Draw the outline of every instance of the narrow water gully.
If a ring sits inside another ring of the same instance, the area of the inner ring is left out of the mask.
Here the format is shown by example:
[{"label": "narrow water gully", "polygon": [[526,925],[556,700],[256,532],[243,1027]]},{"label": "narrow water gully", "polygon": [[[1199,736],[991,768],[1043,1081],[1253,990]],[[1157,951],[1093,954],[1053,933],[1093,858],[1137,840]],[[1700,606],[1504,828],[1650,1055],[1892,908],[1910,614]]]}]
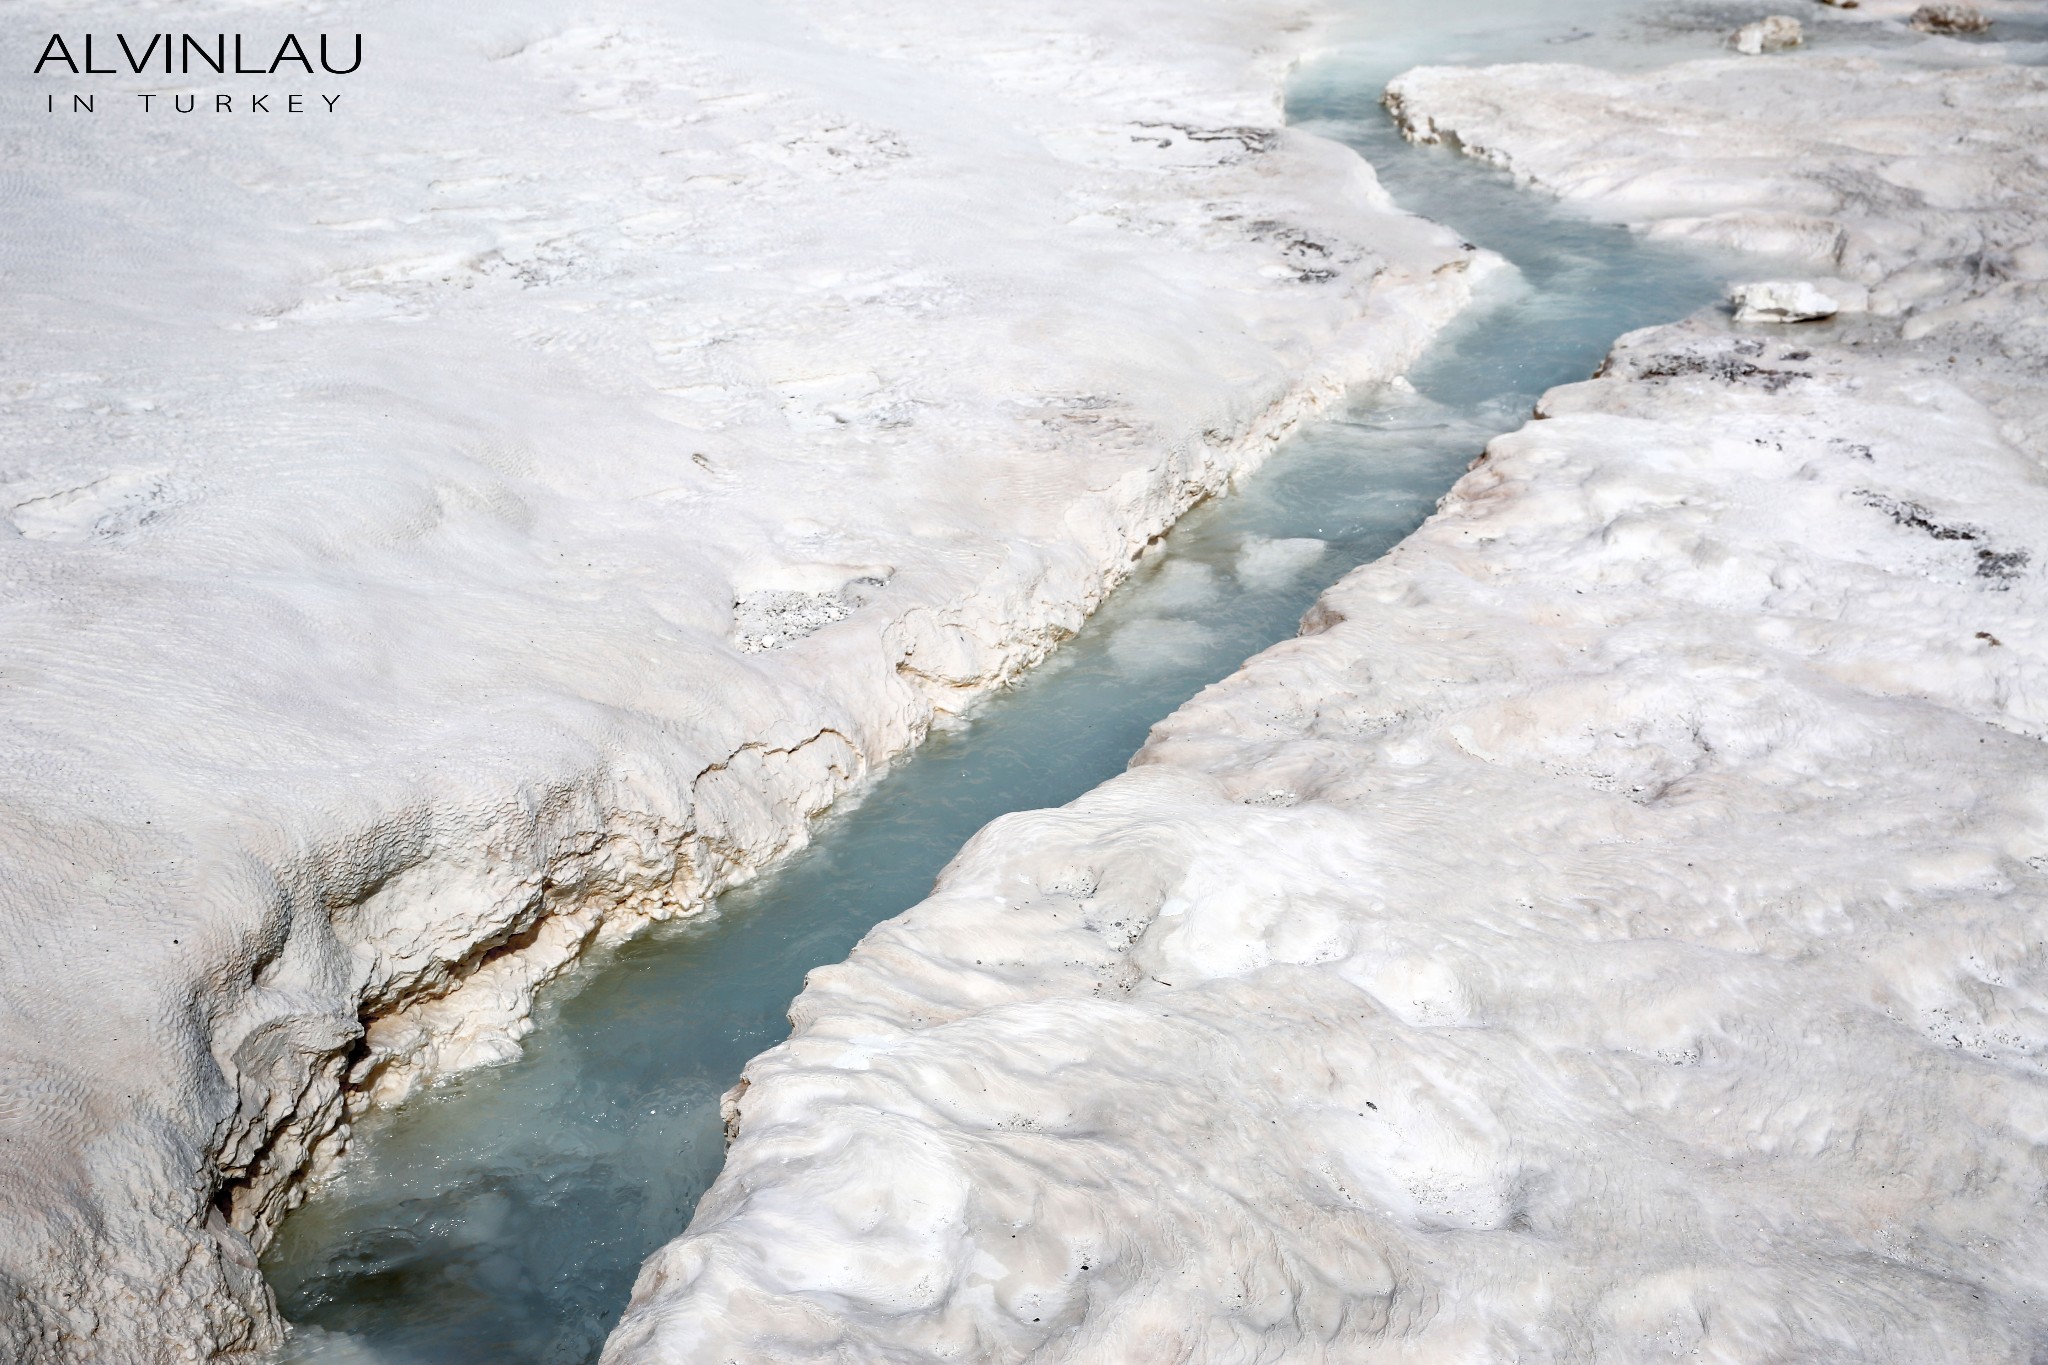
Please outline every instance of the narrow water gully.
[{"label": "narrow water gully", "polygon": [[[1318,592],[1352,567],[1380,556],[1418,525],[1490,436],[1518,425],[1544,387],[1585,377],[1621,331],[1687,314],[1718,298],[1730,264],[1658,248],[1571,217],[1469,160],[1402,144],[1376,103],[1386,78],[1419,61],[1556,55],[1544,43],[1620,6],[1583,4],[1458,35],[1437,15],[1414,15],[1400,43],[1351,49],[1302,76],[1292,117],[1359,147],[1400,201],[1507,255],[1521,271],[1440,341],[1405,392],[1374,395],[1297,437],[1241,492],[1199,508],[1060,655],[955,731],[939,734],[854,808],[828,819],[811,850],[721,904],[715,921],[664,927],[585,964],[549,994],[522,1061],[462,1078],[362,1126],[348,1169],[285,1224],[264,1265],[296,1334],[285,1360],[416,1365],[490,1361],[564,1365],[593,1359],[624,1305],[639,1262],[683,1228],[723,1158],[717,1101],[748,1059],[787,1035],[785,1012],[811,967],[842,959],[869,927],[917,903],[964,840],[1001,813],[1065,803],[1121,770],[1155,721],[1258,650],[1289,635]],[[1440,5],[1478,26],[1480,5]],[[1362,5],[1388,16],[1420,6]]]}]

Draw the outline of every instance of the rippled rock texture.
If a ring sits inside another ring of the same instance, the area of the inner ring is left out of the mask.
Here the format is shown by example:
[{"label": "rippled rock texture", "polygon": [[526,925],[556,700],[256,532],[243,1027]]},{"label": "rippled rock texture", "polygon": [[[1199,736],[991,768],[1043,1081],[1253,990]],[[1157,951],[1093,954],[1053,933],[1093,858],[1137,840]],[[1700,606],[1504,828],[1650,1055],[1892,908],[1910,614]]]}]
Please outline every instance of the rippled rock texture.
[{"label": "rippled rock texture", "polygon": [[1131,771],[1069,807],[999,820],[964,850],[930,901],[874,932],[844,965],[813,974],[790,1041],[749,1066],[727,1168],[687,1235],[649,1261],[608,1363],[696,1360],[2021,1360],[2048,1334],[2043,1144],[2048,1142],[2048,665],[2041,239],[2048,74],[1982,57],[1948,70],[1907,55],[1734,57],[1631,76],[1561,66],[1422,71],[1396,83],[1395,106],[1416,136],[1454,139],[1532,182],[1659,233],[1791,252],[1794,265],[1868,289],[1871,311],[1830,322],[1737,324],[1717,314],[1623,338],[1598,378],[1550,392],[1530,425],[1494,441],[1421,532],[1326,595],[1303,629],[1160,724]]}]

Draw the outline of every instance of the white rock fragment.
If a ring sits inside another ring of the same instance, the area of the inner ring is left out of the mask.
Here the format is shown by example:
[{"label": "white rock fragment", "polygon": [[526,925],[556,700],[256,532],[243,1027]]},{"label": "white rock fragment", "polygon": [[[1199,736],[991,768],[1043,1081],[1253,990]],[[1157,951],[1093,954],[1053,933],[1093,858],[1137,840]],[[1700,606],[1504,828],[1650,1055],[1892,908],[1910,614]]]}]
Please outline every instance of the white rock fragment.
[{"label": "white rock fragment", "polygon": [[1735,50],[1746,55],[1759,55],[1763,53],[1785,50],[1802,45],[1804,40],[1803,27],[1798,19],[1786,16],[1772,16],[1746,25],[1736,31],[1731,40]]},{"label": "white rock fragment", "polygon": [[1991,20],[1973,5],[1955,3],[1922,5],[1911,16],[1908,22],[1912,28],[1922,32],[1941,34],[1980,33],[1990,29]]},{"label": "white rock fragment", "polygon": [[1836,299],[1807,281],[1765,281],[1737,285],[1730,291],[1737,321],[1754,322],[1794,323],[1821,320],[1835,316],[1842,309]]}]

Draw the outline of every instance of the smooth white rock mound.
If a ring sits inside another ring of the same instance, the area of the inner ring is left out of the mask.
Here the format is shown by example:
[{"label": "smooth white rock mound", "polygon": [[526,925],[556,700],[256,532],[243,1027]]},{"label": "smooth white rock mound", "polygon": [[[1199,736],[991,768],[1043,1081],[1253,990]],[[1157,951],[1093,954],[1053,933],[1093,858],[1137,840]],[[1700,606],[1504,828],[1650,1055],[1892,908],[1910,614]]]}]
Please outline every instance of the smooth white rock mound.
[{"label": "smooth white rock mound", "polygon": [[[2048,76],[2015,72],[1778,62],[1620,76],[1550,66],[1406,78],[1403,117],[1614,210],[1688,212],[1699,235],[1768,232],[1790,212],[1893,299],[1893,312],[1766,338],[1709,317],[1624,338],[1597,379],[1547,394],[1534,423],[1497,441],[1414,538],[1325,594],[1304,629],[1162,723],[1130,772],[1064,809],[1007,816],[972,841],[927,900],[808,981],[790,1042],[754,1060],[731,1107],[739,1136],[688,1234],[648,1261],[606,1365],[694,1361],[2029,1360],[2048,1333],[2048,691],[2048,511],[2038,285],[2020,262],[2040,233]],[[1834,96],[1811,121],[1801,82]]]},{"label": "smooth white rock mound", "polygon": [[[370,34],[335,112],[255,114],[239,81],[233,113],[173,111],[199,77],[93,77],[98,114],[51,116],[24,60],[0,80],[12,186],[0,210],[9,366],[0,394],[0,850],[0,1355],[11,1361],[174,1362],[263,1347],[280,1328],[251,1251],[347,1140],[346,1105],[398,1098],[433,1075],[515,1054],[535,987],[597,937],[687,912],[804,839],[805,821],[978,692],[1044,656],[1183,508],[1257,464],[1289,425],[1352,382],[1396,372],[1465,296],[1471,252],[1392,208],[1354,154],[1281,127],[1280,82],[1308,20],[1284,3],[1057,3],[972,11],[936,0],[699,4],[380,6],[345,0],[303,13],[255,4],[209,9],[206,29]],[[74,5],[23,0],[18,30],[79,32]]]},{"label": "smooth white rock mound", "polygon": [[1787,50],[1802,45],[1804,41],[1803,27],[1797,19],[1787,16],[1772,16],[1744,25],[1733,34],[1730,41],[1737,52],[1751,56]]},{"label": "smooth white rock mound", "polygon": [[1793,323],[1823,320],[1835,316],[1843,307],[1834,297],[1808,281],[1764,281],[1735,286],[1730,295],[1737,321]]}]

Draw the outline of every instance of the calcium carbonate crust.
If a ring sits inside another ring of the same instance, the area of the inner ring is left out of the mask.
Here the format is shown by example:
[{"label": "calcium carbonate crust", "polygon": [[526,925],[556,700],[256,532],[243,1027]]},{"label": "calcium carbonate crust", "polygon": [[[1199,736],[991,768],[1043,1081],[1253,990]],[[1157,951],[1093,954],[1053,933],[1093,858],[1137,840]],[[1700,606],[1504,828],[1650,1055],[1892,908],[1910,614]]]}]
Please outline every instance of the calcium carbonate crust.
[{"label": "calcium carbonate crust", "polygon": [[[1289,427],[1355,382],[1395,374],[1467,296],[1478,255],[1391,207],[1366,167],[1341,147],[1282,129],[1278,86],[1314,15],[1290,4],[1046,4],[971,15],[942,2],[624,4],[575,22],[543,3],[393,9],[350,1],[319,10],[322,31],[373,35],[334,115],[173,115],[162,76],[94,78],[100,113],[55,119],[24,71],[5,78],[7,375],[0,396],[0,850],[0,1355],[17,1362],[189,1362],[267,1348],[282,1329],[254,1258],[273,1225],[345,1150],[351,1110],[516,1051],[535,989],[591,943],[687,913],[804,841],[806,822],[976,696],[1047,654],[1185,508],[1256,466]],[[270,7],[203,6],[183,23],[254,34],[317,21]],[[14,22],[78,34],[73,6],[30,0]]]},{"label": "calcium carbonate crust", "polygon": [[1596,379],[1551,391],[1528,426],[1494,440],[1428,523],[1386,559],[1348,575],[1282,643],[1160,724],[1129,772],[1063,809],[1006,816],[971,841],[927,900],[809,979],[789,1042],[755,1059],[728,1105],[736,1139],[689,1232],[647,1262],[606,1365],[693,1361],[1519,1361],[1572,1360],[2031,1361],[2048,1327],[2048,557],[2041,227],[2048,196],[2048,73],[1993,64],[1951,70],[1822,55],[1703,63],[1627,77],[1567,66],[1416,72],[1394,86],[1402,119],[1646,230],[1807,248],[1806,268],[1868,287],[1880,311],[1788,326],[1705,316],[1623,338]]}]

